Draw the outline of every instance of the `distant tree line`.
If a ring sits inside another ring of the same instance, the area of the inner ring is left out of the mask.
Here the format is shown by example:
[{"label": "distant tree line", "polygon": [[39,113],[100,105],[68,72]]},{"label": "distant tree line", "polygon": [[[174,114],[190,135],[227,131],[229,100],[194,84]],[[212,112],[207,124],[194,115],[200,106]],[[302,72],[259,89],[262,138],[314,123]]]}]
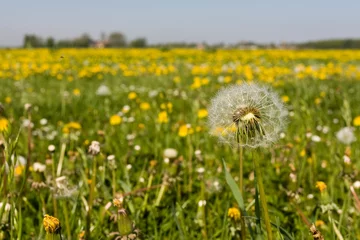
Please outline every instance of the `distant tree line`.
[{"label": "distant tree line", "polygon": [[229,44],[219,43],[210,45],[205,42],[201,43],[176,42],[152,44],[148,44],[146,38],[137,38],[129,42],[127,42],[124,34],[120,32],[113,32],[107,36],[103,33],[100,40],[95,40],[87,34],[83,34],[77,38],[71,39],[55,40],[52,36],[44,39],[34,34],[26,34],[24,37],[23,48],[91,48],[89,47],[97,48],[123,48],[127,47],[134,48],[143,48],[148,47],[164,49],[164,50],[174,48],[201,48],[210,50],[215,49],[227,48],[232,49],[264,49],[275,48],[298,49],[304,49],[308,48],[313,49],[360,49],[360,39],[341,39],[327,40],[311,41],[303,43],[282,43],[277,45],[273,43],[267,44],[261,44],[249,41],[243,41],[233,44]]},{"label": "distant tree line", "polygon": [[326,40],[312,41],[298,44],[297,47],[299,48],[303,48],[322,49],[359,49],[360,47],[360,39],[334,39],[332,40]]},{"label": "distant tree line", "polygon": [[53,37],[49,37],[44,39],[34,34],[27,34],[24,36],[23,45],[24,48],[87,48],[91,47],[106,48],[122,48],[127,47],[142,48],[147,47],[147,42],[146,38],[138,38],[133,40],[129,42],[126,41],[125,35],[119,32],[113,32],[107,37],[103,33],[100,40],[95,40],[91,38],[89,34],[83,34],[77,38],[71,39],[65,39],[56,41]]}]

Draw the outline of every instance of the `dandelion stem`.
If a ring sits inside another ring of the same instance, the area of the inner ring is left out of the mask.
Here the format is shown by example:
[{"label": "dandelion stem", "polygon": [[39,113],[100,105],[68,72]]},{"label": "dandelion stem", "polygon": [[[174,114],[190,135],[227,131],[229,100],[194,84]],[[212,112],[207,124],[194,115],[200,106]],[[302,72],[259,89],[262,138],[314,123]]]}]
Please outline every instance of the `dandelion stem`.
[{"label": "dandelion stem", "polygon": [[116,173],[115,169],[112,169],[112,186],[113,198],[115,198],[116,192]]},{"label": "dandelion stem", "polygon": [[67,143],[63,142],[61,148],[60,156],[58,165],[57,170],[57,174],[56,174],[58,178],[61,174],[62,166],[63,165],[64,157],[66,148],[66,144]]},{"label": "dandelion stem", "polygon": [[266,195],[264,190],[263,181],[262,175],[259,163],[256,158],[257,157],[253,157],[253,159],[256,175],[258,181],[257,181],[259,189],[261,205],[262,205],[264,215],[264,219],[267,232],[267,239],[272,240],[272,235],[270,219],[268,213],[267,203],[266,199]]},{"label": "dandelion stem", "polygon": [[[54,189],[56,189],[57,186],[56,181],[55,164],[55,160],[53,154],[51,154],[52,162],[52,171],[53,185]],[[58,216],[57,206],[57,202],[55,196],[55,190],[54,190],[52,194],[53,201],[54,215],[57,216]]]},{"label": "dandelion stem", "polygon": [[89,197],[88,204],[88,210],[86,224],[86,234],[85,234],[88,239],[90,239],[90,233],[91,217],[92,207],[93,203],[94,193],[96,178],[96,173],[97,167],[96,160],[97,160],[95,156],[93,158],[93,167],[91,175],[91,181]]},{"label": "dandelion stem", "polygon": [[[243,148],[240,144],[240,141],[238,146],[239,160],[239,187],[241,194],[245,193],[243,191]],[[242,216],[240,221],[241,227],[241,239],[246,239],[246,233],[245,220],[243,216]]]},{"label": "dandelion stem", "polygon": [[[63,205],[64,214],[65,218],[65,223],[66,229],[67,239],[71,240],[69,239],[71,239],[71,232],[69,220],[69,217],[67,205],[66,203],[61,205]],[[60,235],[61,237],[61,234]]]}]

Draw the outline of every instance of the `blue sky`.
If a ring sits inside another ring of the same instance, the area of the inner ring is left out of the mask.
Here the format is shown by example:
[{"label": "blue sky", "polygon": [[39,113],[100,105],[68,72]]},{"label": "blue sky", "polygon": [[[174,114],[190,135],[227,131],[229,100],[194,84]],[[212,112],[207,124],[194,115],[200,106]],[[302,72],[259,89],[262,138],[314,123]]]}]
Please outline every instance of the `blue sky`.
[{"label": "blue sky", "polygon": [[109,33],[113,31],[120,31],[124,33],[129,41],[138,37],[146,37],[150,43],[169,42],[179,41],[216,43],[220,42],[231,43],[243,40],[250,40],[258,42],[274,42],[291,41],[296,42],[319,39],[336,38],[360,37],[360,0],[339,1],[307,0],[294,1],[286,0],[253,0],[243,1],[217,0],[184,0],[180,1],[160,0],[105,1],[81,0],[61,0],[57,1],[45,0],[22,1],[12,0],[0,0],[0,46],[14,46],[21,45],[24,33],[34,33],[44,38],[52,36],[58,39],[72,38],[88,32],[94,39],[100,38],[101,32]]}]

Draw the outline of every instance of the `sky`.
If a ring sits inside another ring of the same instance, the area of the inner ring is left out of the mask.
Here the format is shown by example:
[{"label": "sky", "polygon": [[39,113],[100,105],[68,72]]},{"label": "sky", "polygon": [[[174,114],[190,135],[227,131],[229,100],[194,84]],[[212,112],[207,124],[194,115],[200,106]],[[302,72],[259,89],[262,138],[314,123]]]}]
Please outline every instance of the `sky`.
[{"label": "sky", "polygon": [[235,43],[241,41],[253,41],[261,43],[301,42],[311,40],[342,38],[360,38],[360,0],[301,0],[297,1],[285,0],[190,0],[133,0],[129,1],[115,0],[70,0],[60,0],[56,1],[46,0],[0,0],[0,46],[20,46],[26,33],[36,34],[44,38],[51,36],[57,40],[74,38],[88,32],[93,39],[100,39],[101,33],[108,34],[115,31],[121,31],[129,41],[139,37],[146,37],[149,43],[178,42],[183,41],[187,42],[228,43]]}]

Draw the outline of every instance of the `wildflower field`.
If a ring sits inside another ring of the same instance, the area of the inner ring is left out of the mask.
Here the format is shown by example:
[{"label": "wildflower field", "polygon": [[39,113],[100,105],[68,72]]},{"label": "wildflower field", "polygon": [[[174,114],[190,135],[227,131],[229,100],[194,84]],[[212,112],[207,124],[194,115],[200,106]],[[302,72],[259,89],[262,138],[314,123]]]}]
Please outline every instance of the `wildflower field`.
[{"label": "wildflower field", "polygon": [[116,49],[3,50],[0,55],[0,239],[256,239],[360,239],[360,106],[360,51],[330,50],[325,51],[305,50],[270,50]]}]

